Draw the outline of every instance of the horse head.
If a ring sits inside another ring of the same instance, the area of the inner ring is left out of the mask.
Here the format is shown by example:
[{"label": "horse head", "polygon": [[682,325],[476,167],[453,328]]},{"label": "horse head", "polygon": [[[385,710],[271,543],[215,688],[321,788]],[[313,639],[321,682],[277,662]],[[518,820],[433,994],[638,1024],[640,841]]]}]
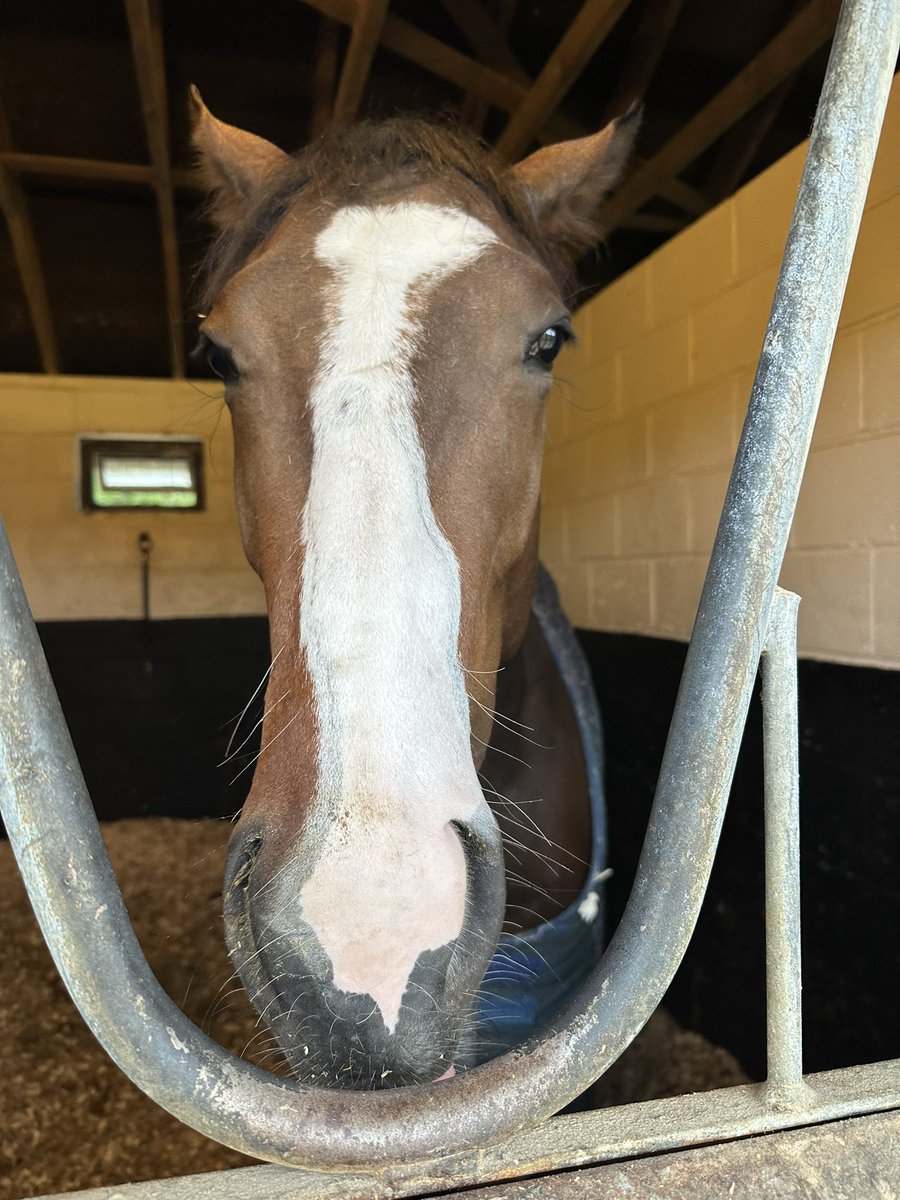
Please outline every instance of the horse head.
[{"label": "horse head", "polygon": [[620,175],[637,123],[626,116],[592,137],[544,148],[509,169],[464,135],[407,118],[338,129],[295,156],[215,119],[195,94],[195,137],[219,232],[210,259],[203,336],[211,365],[223,379],[234,430],[237,507],[246,553],[265,585],[272,651],[259,760],[249,796],[232,839],[224,887],[229,950],[253,1002],[299,1079],[322,1086],[376,1088],[443,1078],[465,1061],[479,986],[500,934],[505,901],[502,840],[476,773],[491,735],[497,669],[524,639],[536,567],[539,478],[551,364],[571,333],[565,295],[565,246],[593,237],[592,216]]}]

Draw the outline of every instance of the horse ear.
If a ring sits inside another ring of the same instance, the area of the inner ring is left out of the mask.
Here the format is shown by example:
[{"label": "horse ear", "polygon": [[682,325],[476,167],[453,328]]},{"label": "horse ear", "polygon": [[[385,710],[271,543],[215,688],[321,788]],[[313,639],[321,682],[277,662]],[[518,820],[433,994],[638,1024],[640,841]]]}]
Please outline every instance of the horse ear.
[{"label": "horse ear", "polygon": [[191,84],[190,95],[193,112],[193,139],[204,184],[212,195],[212,215],[214,220],[223,225],[238,219],[246,210],[252,197],[266,179],[286,163],[290,156],[267,140],[222,122],[212,115],[204,103],[197,88]]},{"label": "horse ear", "polygon": [[636,104],[596,134],[543,147],[513,167],[512,172],[529,197],[536,220],[547,237],[574,246],[589,245],[597,236],[597,209],[622,178],[640,122],[642,108]]}]

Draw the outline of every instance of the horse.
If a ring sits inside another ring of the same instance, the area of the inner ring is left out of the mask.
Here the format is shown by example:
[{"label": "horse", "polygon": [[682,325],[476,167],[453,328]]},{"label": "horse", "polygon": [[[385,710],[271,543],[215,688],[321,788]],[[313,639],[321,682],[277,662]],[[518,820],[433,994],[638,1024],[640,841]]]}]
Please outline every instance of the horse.
[{"label": "horse", "polygon": [[376,1089],[444,1079],[505,1049],[550,1011],[539,996],[503,1030],[504,1007],[549,964],[551,991],[565,982],[539,940],[565,910],[569,968],[584,975],[596,956],[598,895],[591,790],[577,707],[559,664],[572,653],[551,584],[538,570],[539,481],[553,361],[573,335],[566,295],[571,250],[596,240],[595,212],[622,174],[637,127],[633,111],[591,136],[542,148],[509,167],[464,131],[407,116],[336,128],[294,155],[214,117],[193,89],[194,141],[216,232],[207,263],[200,338],[211,368],[223,381],[234,432],[236,504],[244,548],[264,584],[272,645],[259,759],[227,856],[223,905],[228,949],[248,994],[296,1078],[317,1087]]}]

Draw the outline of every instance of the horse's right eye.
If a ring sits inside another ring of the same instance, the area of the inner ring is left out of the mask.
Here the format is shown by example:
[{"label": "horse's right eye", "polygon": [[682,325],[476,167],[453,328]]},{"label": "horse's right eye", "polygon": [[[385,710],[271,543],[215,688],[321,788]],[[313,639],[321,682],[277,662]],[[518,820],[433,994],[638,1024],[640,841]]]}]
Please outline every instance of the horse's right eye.
[{"label": "horse's right eye", "polygon": [[238,373],[230,354],[211,339],[207,339],[206,352],[207,363],[214,374],[227,383],[233,382],[237,379]]}]

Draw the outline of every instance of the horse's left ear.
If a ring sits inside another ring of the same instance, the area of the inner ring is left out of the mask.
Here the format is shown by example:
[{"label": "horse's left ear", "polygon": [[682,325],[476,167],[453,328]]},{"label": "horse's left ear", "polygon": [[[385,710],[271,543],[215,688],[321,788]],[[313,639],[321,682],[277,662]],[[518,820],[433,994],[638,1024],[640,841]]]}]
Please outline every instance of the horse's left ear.
[{"label": "horse's left ear", "polygon": [[547,238],[578,246],[589,244],[597,235],[597,210],[622,177],[640,122],[642,108],[636,104],[596,134],[543,147],[513,167],[512,172],[529,197],[536,220]]},{"label": "horse's left ear", "polygon": [[212,217],[223,225],[240,218],[250,205],[252,198],[264,181],[288,161],[289,156],[269,141],[219,120],[206,107],[197,88],[191,84],[190,94],[193,117],[193,140],[204,182],[212,196]]}]

